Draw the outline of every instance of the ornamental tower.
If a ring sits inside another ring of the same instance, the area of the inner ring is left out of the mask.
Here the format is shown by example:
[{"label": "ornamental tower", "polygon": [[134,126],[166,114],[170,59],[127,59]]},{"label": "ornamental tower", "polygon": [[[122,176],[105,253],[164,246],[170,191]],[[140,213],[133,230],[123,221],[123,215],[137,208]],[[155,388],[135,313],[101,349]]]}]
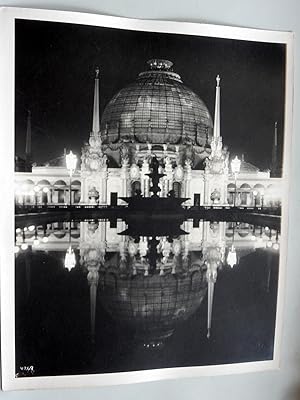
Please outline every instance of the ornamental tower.
[{"label": "ornamental tower", "polygon": [[99,69],[97,68],[95,72],[94,94],[92,126],[92,130],[90,133],[89,143],[82,148],[81,165],[81,176],[82,180],[81,195],[81,203],[102,204],[106,204],[107,200],[107,160],[106,155],[103,154],[102,149],[102,142],[100,134],[100,112],[99,108],[100,104],[99,89]]},{"label": "ornamental tower", "polygon": [[227,151],[223,149],[222,138],[220,132],[220,78],[218,74],[216,78],[216,84],[215,111],[214,120],[213,137],[210,145],[211,149],[211,153],[205,161],[204,186],[204,204],[208,205],[215,204],[227,204],[227,195],[228,173],[228,155]]}]

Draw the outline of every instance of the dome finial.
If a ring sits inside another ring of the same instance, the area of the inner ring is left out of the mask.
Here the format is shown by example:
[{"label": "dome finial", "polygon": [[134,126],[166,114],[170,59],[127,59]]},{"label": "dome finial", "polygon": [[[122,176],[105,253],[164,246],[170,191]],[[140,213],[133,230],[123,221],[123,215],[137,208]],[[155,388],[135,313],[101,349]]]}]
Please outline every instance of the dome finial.
[{"label": "dome finial", "polygon": [[221,79],[219,73],[216,77],[217,87],[221,86],[220,85],[220,81]]},{"label": "dome finial", "polygon": [[98,79],[99,77],[100,71],[99,67],[96,67],[95,72],[95,79]]},{"label": "dome finial", "polygon": [[147,63],[149,66],[151,70],[155,70],[162,71],[166,70],[167,71],[171,70],[173,64],[171,61],[163,59],[151,59],[147,61]]}]

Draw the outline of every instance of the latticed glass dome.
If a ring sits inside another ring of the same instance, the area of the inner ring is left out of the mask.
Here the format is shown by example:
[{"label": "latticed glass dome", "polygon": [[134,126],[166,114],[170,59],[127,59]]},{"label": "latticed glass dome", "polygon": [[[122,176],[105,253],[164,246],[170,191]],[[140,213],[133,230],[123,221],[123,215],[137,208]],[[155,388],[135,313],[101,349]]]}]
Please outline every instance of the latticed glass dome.
[{"label": "latticed glass dome", "polygon": [[204,146],[210,138],[212,133],[212,120],[206,105],[193,91],[184,85],[179,75],[172,70],[172,62],[164,60],[148,60],[148,70],[139,74],[135,82],[120,90],[107,105],[104,111],[101,122],[101,133],[104,144],[116,143],[121,139],[128,139],[133,142],[160,144],[166,143],[179,144],[188,138],[194,145]]},{"label": "latticed glass dome", "polygon": [[100,298],[104,308],[109,312],[111,316],[121,324],[134,327],[136,333],[143,341],[147,337],[149,341],[164,340],[172,334],[177,323],[187,320],[199,307],[207,291],[207,284],[201,271],[196,272],[179,277],[169,274],[165,276],[155,275],[150,276],[121,277],[114,273],[110,273],[108,269],[105,275],[99,276],[103,286],[100,294]]}]

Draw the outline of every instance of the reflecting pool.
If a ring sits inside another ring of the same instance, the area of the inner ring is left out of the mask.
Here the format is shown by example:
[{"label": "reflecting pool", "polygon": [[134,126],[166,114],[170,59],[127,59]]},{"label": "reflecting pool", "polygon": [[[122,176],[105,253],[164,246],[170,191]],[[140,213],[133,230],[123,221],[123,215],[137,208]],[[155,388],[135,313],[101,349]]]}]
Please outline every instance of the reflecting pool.
[{"label": "reflecting pool", "polygon": [[[198,219],[158,221],[147,227],[140,221],[124,221],[120,219],[92,219],[83,221],[69,221],[45,223],[16,229],[16,372],[17,376],[116,372],[156,368],[209,365],[273,359],[280,240],[279,232],[266,226],[254,226],[248,223],[207,221]],[[24,372],[23,365],[34,367]]]}]

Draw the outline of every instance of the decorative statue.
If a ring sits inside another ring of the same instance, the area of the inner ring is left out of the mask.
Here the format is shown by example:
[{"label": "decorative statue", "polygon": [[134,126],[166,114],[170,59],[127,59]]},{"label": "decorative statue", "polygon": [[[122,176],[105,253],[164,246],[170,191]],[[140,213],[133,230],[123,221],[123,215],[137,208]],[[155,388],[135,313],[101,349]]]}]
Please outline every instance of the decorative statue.
[{"label": "decorative statue", "polygon": [[88,194],[90,200],[90,204],[97,204],[99,197],[99,193],[96,189],[94,185],[89,191]]},{"label": "decorative statue", "polygon": [[184,176],[184,171],[182,166],[180,165],[179,165],[175,168],[174,172],[174,176],[176,180],[177,181],[181,182]]},{"label": "decorative statue", "polygon": [[124,164],[127,165],[129,164],[129,148],[127,143],[125,142],[123,142],[120,148],[120,154],[121,164],[124,165]]},{"label": "decorative statue", "polygon": [[210,197],[212,201],[214,204],[219,203],[221,196],[220,191],[215,188],[213,192],[212,192]]},{"label": "decorative statue", "polygon": [[94,172],[107,167],[107,158],[105,154],[103,154],[102,147],[102,142],[100,136],[95,135],[91,135],[89,140],[89,144],[86,143],[82,149],[82,153],[81,160],[82,160],[81,169],[84,171]]},{"label": "decorative statue", "polygon": [[130,178],[133,180],[137,180],[139,178],[140,174],[140,169],[137,164],[135,164],[135,163],[131,165],[130,170]]}]

